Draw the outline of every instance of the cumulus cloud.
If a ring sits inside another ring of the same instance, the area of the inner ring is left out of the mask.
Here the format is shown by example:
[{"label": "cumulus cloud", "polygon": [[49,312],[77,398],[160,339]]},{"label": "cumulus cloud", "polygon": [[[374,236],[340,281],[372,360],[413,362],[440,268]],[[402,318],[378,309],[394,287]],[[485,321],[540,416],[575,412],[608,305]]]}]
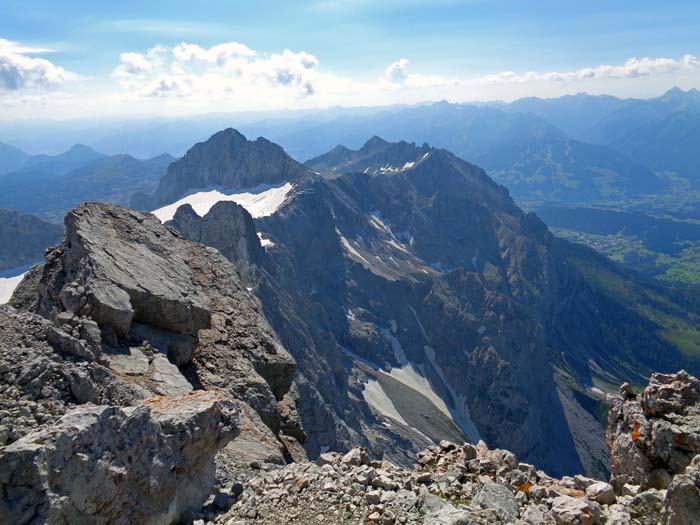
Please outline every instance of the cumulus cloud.
[{"label": "cumulus cloud", "polygon": [[43,89],[56,87],[71,79],[76,78],[76,75],[70,72],[46,59],[30,56],[32,55],[48,53],[52,50],[27,47],[12,41],[0,39],[0,90],[14,91],[26,88]]},{"label": "cumulus cloud", "polygon": [[409,61],[405,58],[401,58],[388,66],[385,71],[385,75],[388,80],[393,83],[403,84],[407,80],[408,76],[408,67]]},{"label": "cumulus cloud", "polygon": [[243,57],[251,57],[255,55],[255,52],[245,45],[235,42],[228,42],[205,49],[195,44],[181,43],[173,49],[173,54],[176,59],[182,62],[192,62],[199,61],[224,66],[227,62]]},{"label": "cumulus cloud", "polygon": [[592,79],[615,78],[621,79],[642,77],[681,71],[695,70],[700,69],[700,58],[687,54],[679,60],[667,58],[631,58],[622,65],[602,65],[566,72],[546,72],[540,73],[532,71],[520,74],[510,71],[485,76],[478,79],[482,82],[496,84],[507,83],[523,83],[540,81],[568,82]]},{"label": "cumulus cloud", "polygon": [[238,42],[225,42],[206,49],[193,43],[183,42],[172,48],[154,47],[143,53],[121,53],[120,63],[113,71],[113,76],[124,86],[144,96],[161,97],[225,98],[233,96],[270,95],[272,91],[282,92],[291,97],[307,97],[316,94],[321,76],[317,71],[319,63],[317,57],[305,52],[294,52],[287,49],[280,53],[261,54]]},{"label": "cumulus cloud", "polygon": [[457,82],[440,76],[434,75],[413,74],[409,72],[409,61],[405,58],[401,58],[388,66],[385,70],[383,80],[389,83],[384,86],[393,89],[402,87],[415,88],[422,88],[442,86]]}]

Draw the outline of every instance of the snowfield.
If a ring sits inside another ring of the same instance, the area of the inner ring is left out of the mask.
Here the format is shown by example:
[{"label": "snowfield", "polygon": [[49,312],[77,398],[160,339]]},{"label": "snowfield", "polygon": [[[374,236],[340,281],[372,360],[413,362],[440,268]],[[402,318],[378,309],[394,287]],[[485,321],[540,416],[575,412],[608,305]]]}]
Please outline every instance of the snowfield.
[{"label": "snowfield", "polygon": [[274,214],[284,202],[292,188],[292,183],[277,186],[263,185],[250,189],[232,191],[219,189],[201,191],[187,195],[176,202],[151,212],[162,222],[172,220],[178,208],[185,204],[190,204],[197,215],[203,218],[216,203],[223,201],[232,201],[244,207],[254,218],[266,216]]},{"label": "snowfield", "polygon": [[375,380],[369,380],[364,386],[362,394],[368,405],[369,405],[382,415],[391,418],[408,427],[408,424],[400,414],[389,397],[384,391],[379,382]]},{"label": "snowfield", "polygon": [[23,278],[25,274],[23,273],[14,277],[4,278],[0,278],[0,304],[4,304],[9,301],[15,289],[19,284]]}]

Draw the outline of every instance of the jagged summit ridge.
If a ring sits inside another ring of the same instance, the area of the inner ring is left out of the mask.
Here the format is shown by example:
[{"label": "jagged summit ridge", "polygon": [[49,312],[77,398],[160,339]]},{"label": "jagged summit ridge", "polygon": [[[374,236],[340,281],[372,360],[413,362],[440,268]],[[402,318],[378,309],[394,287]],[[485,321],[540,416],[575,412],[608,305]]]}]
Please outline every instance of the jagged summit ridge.
[{"label": "jagged summit ridge", "polygon": [[342,146],[338,146],[328,153],[307,161],[304,165],[327,177],[335,177],[345,173],[360,172],[373,175],[399,173],[412,168],[429,157],[431,153],[437,151],[426,144],[419,148],[415,144],[402,141],[394,143],[390,143],[375,135],[366,141],[364,145],[358,150],[352,150]]},{"label": "jagged summit ridge", "polygon": [[152,196],[135,196],[132,203],[135,208],[151,210],[176,201],[184,194],[193,190],[216,187],[226,190],[239,190],[256,188],[262,185],[278,185],[297,180],[304,175],[309,174],[309,170],[286,154],[281,147],[261,137],[251,142],[236,129],[228,128],[215,134],[206,141],[196,144],[180,159],[170,164],[166,174],[162,177],[157,190]]}]

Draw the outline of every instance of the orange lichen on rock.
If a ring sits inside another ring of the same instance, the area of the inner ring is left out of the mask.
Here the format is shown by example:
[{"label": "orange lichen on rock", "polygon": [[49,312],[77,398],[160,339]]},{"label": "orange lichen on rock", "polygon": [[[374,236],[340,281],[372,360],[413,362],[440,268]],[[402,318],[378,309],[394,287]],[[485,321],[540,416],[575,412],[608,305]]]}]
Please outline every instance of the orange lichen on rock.
[{"label": "orange lichen on rock", "polygon": [[200,390],[177,396],[161,396],[149,399],[143,401],[144,404],[151,407],[154,411],[162,412],[175,409],[181,407],[183,404],[199,402],[204,403],[213,403],[225,400],[223,395],[217,392]]},{"label": "orange lichen on rock", "polygon": [[533,485],[531,482],[526,482],[522,484],[517,486],[516,487],[516,492],[522,492],[528,495],[530,490]]},{"label": "orange lichen on rock", "polygon": [[632,441],[635,442],[639,439],[640,435],[639,429],[640,425],[639,421],[635,421],[633,427],[631,434]]}]

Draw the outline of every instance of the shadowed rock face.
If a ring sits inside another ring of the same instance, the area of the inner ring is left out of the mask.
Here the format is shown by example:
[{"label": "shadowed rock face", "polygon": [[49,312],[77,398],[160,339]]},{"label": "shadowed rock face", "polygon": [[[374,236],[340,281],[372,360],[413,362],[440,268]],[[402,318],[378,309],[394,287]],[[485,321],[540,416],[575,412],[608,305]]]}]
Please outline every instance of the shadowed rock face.
[{"label": "shadowed rock face", "polygon": [[[268,242],[261,258],[251,256],[249,247],[257,244],[252,230],[242,227],[234,209],[198,218],[183,207],[173,224],[187,237],[217,247],[247,275],[253,276],[253,289],[280,338],[299,363],[300,415],[309,434],[306,448],[312,456],[327,448],[343,450],[360,443],[372,453],[408,464],[411,452],[426,446],[426,436],[455,439],[456,434],[510,450],[554,474],[581,473],[607,476],[609,464],[601,415],[605,410],[605,394],[591,387],[598,381],[615,384],[621,378],[639,378],[657,366],[669,370],[690,362],[659,334],[661,329],[641,315],[594,278],[599,275],[613,284],[637,280],[595,254],[556,240],[536,216],[519,210],[504,188],[493,182],[483,170],[439,149],[405,143],[391,144],[374,137],[358,152],[340,148],[308,164],[324,175],[298,180],[285,202],[274,214],[254,220],[259,235]],[[662,290],[647,291],[645,297],[655,294],[674,300]]]},{"label": "shadowed rock face", "polygon": [[260,241],[257,236],[254,221],[250,214],[241,206],[233,202],[222,201],[214,205],[205,217],[201,218],[194,211],[190,205],[183,205],[177,210],[173,220],[166,223],[179,231],[186,239],[204,244],[215,248],[229,260],[233,262],[238,270],[244,283],[251,286],[255,281],[255,268],[261,261],[264,254]]}]

